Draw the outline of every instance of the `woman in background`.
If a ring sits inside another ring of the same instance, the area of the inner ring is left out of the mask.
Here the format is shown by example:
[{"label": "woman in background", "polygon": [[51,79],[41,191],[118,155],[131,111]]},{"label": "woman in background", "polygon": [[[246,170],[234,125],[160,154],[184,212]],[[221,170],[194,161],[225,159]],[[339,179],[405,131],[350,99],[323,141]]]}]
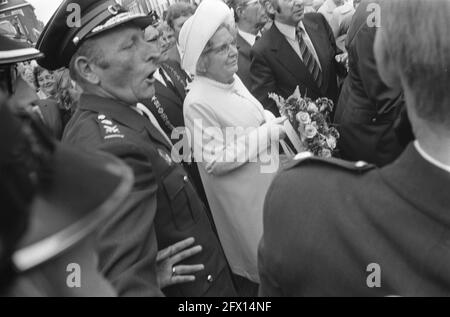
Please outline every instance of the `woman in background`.
[{"label": "woman in background", "polygon": [[39,108],[41,117],[45,124],[50,130],[53,136],[58,139],[61,139],[64,129],[71,117],[76,107],[80,93],[73,83],[67,69],[61,69],[54,72],[50,72],[37,65],[34,71],[36,81],[36,85],[41,93],[48,97],[47,98],[39,100],[33,103]]},{"label": "woman in background", "polygon": [[56,94],[56,84],[53,72],[45,69],[39,66],[35,66],[33,72],[34,74],[35,86],[37,90],[37,93],[40,99],[46,99],[50,98]]}]

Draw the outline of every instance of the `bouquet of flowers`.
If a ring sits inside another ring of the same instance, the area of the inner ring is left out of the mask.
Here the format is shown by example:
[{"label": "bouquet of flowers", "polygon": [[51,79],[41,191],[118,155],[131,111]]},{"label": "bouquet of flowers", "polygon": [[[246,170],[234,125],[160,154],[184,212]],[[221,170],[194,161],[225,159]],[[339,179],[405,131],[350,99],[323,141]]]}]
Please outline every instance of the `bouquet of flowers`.
[{"label": "bouquet of flowers", "polygon": [[337,142],[340,136],[336,128],[331,126],[330,115],[334,106],[332,101],[326,98],[320,98],[313,102],[310,98],[302,98],[298,85],[293,95],[285,99],[275,94],[269,94],[269,97],[275,101],[279,108],[281,115],[288,118],[285,123],[285,127],[287,135],[294,146],[297,153],[308,151],[317,156],[326,158],[331,157],[336,149]]}]

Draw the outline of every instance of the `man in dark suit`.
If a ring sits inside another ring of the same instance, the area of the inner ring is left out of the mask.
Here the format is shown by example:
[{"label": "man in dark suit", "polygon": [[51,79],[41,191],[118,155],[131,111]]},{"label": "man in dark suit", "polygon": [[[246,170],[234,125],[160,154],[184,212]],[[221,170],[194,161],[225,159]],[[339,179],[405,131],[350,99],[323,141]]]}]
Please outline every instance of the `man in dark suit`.
[{"label": "man in dark suit", "polygon": [[[397,161],[381,169],[363,162],[351,163],[334,159],[301,158],[283,171],[275,180],[267,196],[264,219],[264,236],[260,245],[259,261],[261,281],[261,296],[386,296],[390,295],[411,296],[448,296],[450,292],[450,252],[448,245],[450,223],[448,215],[450,200],[448,193],[450,186],[450,94],[448,89],[450,61],[444,53],[450,51],[448,32],[450,21],[444,12],[450,12],[450,3],[446,0],[398,0],[381,2],[381,27],[378,31],[374,46],[379,73],[384,82],[389,86],[403,89],[409,117],[416,135],[416,141],[410,145]],[[428,19],[416,19],[426,15]]]},{"label": "man in dark suit", "polygon": [[176,248],[168,250],[169,261],[166,265],[170,270],[169,280],[157,280],[166,296],[234,296],[235,292],[227,263],[219,242],[213,231],[201,201],[196,193],[189,177],[181,165],[175,163],[171,155],[172,146],[152,114],[140,102],[151,99],[154,93],[154,76],[160,54],[158,45],[145,40],[143,29],[153,22],[145,15],[130,13],[113,0],[78,0],[83,18],[81,28],[71,28],[66,23],[67,6],[74,0],[66,0],[60,7],[44,30],[37,45],[46,57],[38,62],[47,69],[56,69],[63,66],[70,67],[71,75],[83,90],[78,109],[67,126],[63,136],[63,142],[89,149],[102,150],[122,159],[133,169],[135,178],[134,188],[123,209],[112,216],[104,225],[98,237],[100,270],[115,287],[119,295],[152,295],[148,279],[156,255],[153,251],[152,233],[154,228],[159,251],[187,238],[193,238],[198,246],[182,252],[174,259],[170,259]]},{"label": "man in dark suit", "polygon": [[173,29],[176,40],[176,46],[171,49],[169,53],[169,59],[173,60],[179,64],[181,63],[181,53],[179,45],[179,34],[181,29],[184,24],[195,12],[195,7],[189,3],[185,2],[177,2],[170,5],[167,9],[167,14],[165,19],[169,27]]},{"label": "man in dark suit", "polygon": [[380,0],[366,0],[360,4],[349,30],[346,44],[349,56],[349,74],[345,81],[336,111],[335,120],[341,136],[339,143],[341,158],[353,161],[363,160],[381,167],[395,160],[405,148],[400,144],[395,133],[394,124],[404,106],[404,99],[400,89],[390,87],[383,83],[377,71],[373,48],[377,28],[372,26],[367,22],[372,11],[368,10],[369,5],[379,5]]},{"label": "man in dark suit", "polygon": [[[188,74],[183,70],[178,62],[169,59],[170,44],[165,40],[157,26],[148,26],[145,31],[145,37],[148,42],[153,42],[160,47],[159,67],[154,74],[155,82],[155,94],[150,100],[146,100],[144,104],[153,114],[168,137],[171,138],[175,128],[184,127],[183,106],[184,100],[186,96],[187,86],[191,80]],[[172,140],[174,144],[179,140]]]},{"label": "man in dark suit", "polygon": [[328,23],[321,14],[313,13],[304,14],[304,4],[302,0],[272,0],[266,5],[275,16],[275,20],[271,29],[265,33],[252,49],[252,60],[250,69],[252,81],[252,92],[255,96],[264,106],[268,110],[279,116],[279,112],[275,102],[269,99],[269,93],[275,93],[284,97],[290,96],[298,85],[302,94],[314,99],[321,97],[327,97],[336,102],[338,97],[338,87],[337,74],[345,71],[344,67],[340,66],[335,59],[338,51],[332,31]]},{"label": "man in dark suit", "polygon": [[229,5],[234,11],[237,28],[237,45],[239,54],[238,61],[238,70],[237,74],[247,88],[250,90],[252,86],[250,71],[251,58],[250,57],[251,49],[255,43],[261,36],[261,30],[267,22],[268,18],[264,7],[259,0],[231,0]]},{"label": "man in dark suit", "polygon": [[[151,99],[144,101],[144,105],[151,111],[161,127],[173,144],[181,143],[185,133],[176,133],[185,126],[183,111],[183,106],[187,91],[188,83],[192,80],[189,76],[181,67],[177,61],[169,59],[170,53],[170,45],[161,35],[161,31],[151,25],[145,29],[145,36],[147,41],[159,41],[161,54],[159,59],[160,63],[158,70],[154,73],[155,83],[155,94]],[[183,150],[189,150],[188,153],[178,153],[183,159],[183,164],[192,179],[200,197],[208,210],[208,216],[213,225],[213,220],[206,195],[196,163],[192,161],[192,156],[189,149],[180,149]]]}]

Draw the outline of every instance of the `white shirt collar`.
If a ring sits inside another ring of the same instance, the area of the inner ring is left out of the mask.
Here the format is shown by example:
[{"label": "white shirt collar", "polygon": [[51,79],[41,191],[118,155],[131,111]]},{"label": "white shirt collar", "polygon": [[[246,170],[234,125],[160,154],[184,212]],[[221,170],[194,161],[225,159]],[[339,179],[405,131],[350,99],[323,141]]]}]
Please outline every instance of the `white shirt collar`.
[{"label": "white shirt collar", "polygon": [[251,46],[253,46],[255,44],[256,40],[256,35],[243,31],[242,30],[238,28],[238,32],[243,39]]},{"label": "white shirt collar", "polygon": [[162,84],[165,86],[167,86],[167,85],[161,75],[159,71],[160,71],[161,67],[159,68],[154,72],[153,77],[157,80]]},{"label": "white shirt collar", "polygon": [[450,173],[450,166],[442,163],[434,158],[430,155],[424,151],[424,150],[420,145],[418,141],[416,140],[414,143],[414,145],[416,149],[423,158],[431,164]]},{"label": "white shirt collar", "polygon": [[161,67],[159,67],[153,75],[153,77],[157,80],[162,84],[167,87],[167,84],[165,80],[161,75],[160,72],[163,72],[168,81],[170,81],[171,84],[173,84],[173,82],[170,77],[165,70]]},{"label": "white shirt collar", "polygon": [[354,10],[353,4],[349,2],[347,2],[343,4],[343,5],[336,8],[333,13],[346,14]]},{"label": "white shirt collar", "polygon": [[[294,41],[297,40],[296,33],[296,27],[282,23],[278,21],[274,21],[276,26],[284,36]],[[301,21],[298,26],[305,30],[305,28],[303,22],[304,21]]]},{"label": "white shirt collar", "polygon": [[184,53],[181,46],[180,46],[178,42],[177,41],[176,46],[181,60],[183,59],[183,55]]},{"label": "white shirt collar", "polygon": [[322,6],[325,11],[330,14],[334,11],[337,7],[333,0],[326,0],[324,4]]},{"label": "white shirt collar", "polygon": [[168,143],[168,144],[173,145],[172,141],[170,139],[166,134],[151,111],[144,105],[140,103],[137,103],[136,106],[132,107],[132,109],[133,109],[142,116],[146,117],[154,126],[160,133]]}]

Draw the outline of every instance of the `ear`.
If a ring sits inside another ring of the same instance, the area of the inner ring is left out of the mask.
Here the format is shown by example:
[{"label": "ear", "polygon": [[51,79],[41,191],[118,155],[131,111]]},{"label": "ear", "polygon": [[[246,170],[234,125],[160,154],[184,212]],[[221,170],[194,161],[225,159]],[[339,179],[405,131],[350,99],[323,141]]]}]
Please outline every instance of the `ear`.
[{"label": "ear", "polygon": [[76,58],[75,63],[75,68],[79,76],[85,80],[87,82],[94,85],[98,85],[100,83],[100,79],[95,70],[98,68],[85,57],[84,56],[80,56]]},{"label": "ear", "polygon": [[243,15],[243,11],[244,11],[242,7],[237,7],[235,11],[235,13],[238,18],[239,21],[241,19]]},{"label": "ear", "polygon": [[201,74],[205,74],[206,73],[209,66],[209,60],[207,56],[202,55],[199,59],[199,60],[197,64],[197,73]]},{"label": "ear", "polygon": [[273,15],[275,15],[276,11],[272,3],[272,1],[266,1],[265,4],[265,8],[268,14]]}]

